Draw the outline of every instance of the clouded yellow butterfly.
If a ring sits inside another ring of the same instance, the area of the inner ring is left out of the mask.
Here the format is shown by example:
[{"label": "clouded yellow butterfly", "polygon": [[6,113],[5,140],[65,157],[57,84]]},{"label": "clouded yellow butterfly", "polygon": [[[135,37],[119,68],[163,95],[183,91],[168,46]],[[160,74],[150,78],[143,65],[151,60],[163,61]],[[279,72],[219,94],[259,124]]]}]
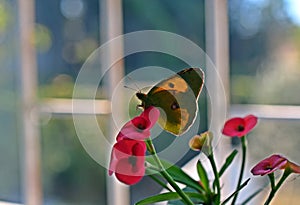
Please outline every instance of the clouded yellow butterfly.
[{"label": "clouded yellow butterfly", "polygon": [[160,82],[156,85],[146,94],[140,92],[135,95],[142,101],[141,107],[146,108],[150,106],[154,106],[160,109],[161,113],[160,117],[158,121],[162,128],[167,131],[176,135],[181,135],[187,131],[193,123],[197,113],[198,107],[197,101],[200,93],[202,89],[204,82],[204,75],[203,71],[199,68],[188,68],[179,72],[173,76]]}]

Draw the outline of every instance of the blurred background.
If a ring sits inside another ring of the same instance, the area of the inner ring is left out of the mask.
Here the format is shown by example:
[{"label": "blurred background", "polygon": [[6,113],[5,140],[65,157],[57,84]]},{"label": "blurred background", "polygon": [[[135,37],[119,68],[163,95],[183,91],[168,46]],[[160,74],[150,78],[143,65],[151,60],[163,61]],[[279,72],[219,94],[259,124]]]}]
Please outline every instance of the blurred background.
[{"label": "blurred background", "polygon": [[[0,153],[0,200],[15,203],[26,203],[30,194],[42,200],[36,204],[63,205],[85,205],[108,204],[107,170],[99,165],[87,154],[77,138],[72,119],[71,101],[74,83],[82,65],[93,51],[112,37],[125,33],[142,30],[161,30],[176,33],[189,39],[205,50],[209,47],[208,40],[208,17],[212,12],[219,13],[219,7],[211,8],[207,5],[216,5],[203,0],[183,1],[179,0],[126,0],[122,1],[102,0],[40,0],[36,1],[14,0],[0,0],[0,128],[1,134]],[[218,66],[224,81],[229,83],[225,87],[228,100],[228,116],[252,113],[260,117],[259,125],[249,137],[249,145],[250,167],[259,160],[274,153],[281,153],[293,161],[300,163],[300,84],[300,2],[296,0],[224,0],[228,23],[223,25],[225,33],[218,34],[224,42],[228,42],[228,49],[221,52],[227,59],[228,66]],[[160,66],[178,71],[187,66],[182,62],[169,55],[150,52],[144,52],[129,56],[124,59],[124,75],[143,66]],[[300,178],[290,178],[273,204],[297,204],[299,200]],[[130,204],[161,190],[146,177],[138,184],[129,188]],[[207,129],[208,119],[207,109],[209,99],[204,91],[199,104],[202,113],[200,130]],[[96,116],[103,127],[108,129],[109,113],[100,113]],[[105,84],[99,85],[98,100],[105,99],[110,95]],[[184,165],[196,153],[189,153],[177,164]],[[111,21],[111,16],[121,21]],[[115,28],[120,32],[110,34]],[[40,189],[31,189],[30,184]],[[236,146],[227,139],[231,146]],[[165,142],[172,137],[167,136]]]}]

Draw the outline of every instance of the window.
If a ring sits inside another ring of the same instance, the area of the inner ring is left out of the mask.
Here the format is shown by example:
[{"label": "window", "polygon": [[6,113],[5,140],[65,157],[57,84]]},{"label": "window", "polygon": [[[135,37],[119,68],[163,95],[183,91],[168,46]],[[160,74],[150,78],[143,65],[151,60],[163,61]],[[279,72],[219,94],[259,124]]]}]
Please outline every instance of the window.
[{"label": "window", "polygon": [[[260,118],[260,122],[254,133],[249,136],[250,154],[253,164],[257,162],[261,159],[274,153],[280,153],[295,161],[299,159],[300,154],[297,148],[300,142],[298,137],[300,117],[299,112],[300,99],[297,91],[299,87],[299,54],[300,50],[299,43],[299,16],[294,10],[300,7],[296,1],[256,1],[248,0],[242,1],[228,1],[230,37],[230,97],[231,101],[230,112],[233,115],[244,115],[248,113],[256,114]],[[299,192],[300,186],[299,180],[295,180],[291,179],[285,186],[285,187],[275,203],[282,204],[297,204],[298,197],[295,193]]]}]

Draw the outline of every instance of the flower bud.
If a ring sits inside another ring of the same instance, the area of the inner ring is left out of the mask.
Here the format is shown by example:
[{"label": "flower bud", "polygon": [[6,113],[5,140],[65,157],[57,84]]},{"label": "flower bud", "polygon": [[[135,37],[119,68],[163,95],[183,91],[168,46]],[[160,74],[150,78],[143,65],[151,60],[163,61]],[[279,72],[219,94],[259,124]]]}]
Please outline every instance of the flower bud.
[{"label": "flower bud", "polygon": [[189,142],[189,145],[192,150],[197,151],[201,151],[206,154],[209,155],[211,152],[212,151],[211,144],[213,137],[213,136],[212,132],[208,131],[199,135],[195,135]]}]

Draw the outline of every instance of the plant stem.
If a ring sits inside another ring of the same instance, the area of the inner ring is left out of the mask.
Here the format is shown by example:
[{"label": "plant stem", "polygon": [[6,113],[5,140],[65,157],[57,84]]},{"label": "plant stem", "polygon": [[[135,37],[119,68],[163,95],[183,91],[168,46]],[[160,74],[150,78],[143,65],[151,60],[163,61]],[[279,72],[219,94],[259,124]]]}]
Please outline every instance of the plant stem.
[{"label": "plant stem", "polygon": [[216,204],[220,204],[221,194],[221,190],[220,186],[219,175],[215,162],[213,154],[213,152],[211,152],[211,153],[208,157],[208,158],[210,162],[214,173],[216,186],[217,190],[217,197],[215,205]]},{"label": "plant stem", "polygon": [[275,187],[275,181],[274,172],[273,172],[269,174],[268,175],[270,181],[271,187],[272,191]]},{"label": "plant stem", "polygon": [[265,203],[263,204],[266,205],[270,204],[271,200],[272,200],[276,193],[279,189],[280,187],[288,176],[292,173],[291,172],[290,170],[285,170],[282,176],[277,185],[273,188],[272,188],[270,193]]},{"label": "plant stem", "polygon": [[[241,166],[240,173],[236,189],[237,190],[239,189],[242,181],[245,165],[246,157],[246,151],[247,147],[246,136],[244,136],[241,138],[242,146],[242,161]],[[237,192],[233,199],[231,204],[234,205],[236,200],[237,200],[237,199],[239,192]]]},{"label": "plant stem", "polygon": [[194,205],[194,204],[191,200],[179,187],[173,179],[165,169],[160,160],[157,154],[154,146],[151,139],[149,138],[147,141],[147,145],[148,145],[150,149],[148,150],[152,155],[157,164],[157,165],[160,169],[160,172],[162,175],[175,190],[182,199],[187,205]]}]

